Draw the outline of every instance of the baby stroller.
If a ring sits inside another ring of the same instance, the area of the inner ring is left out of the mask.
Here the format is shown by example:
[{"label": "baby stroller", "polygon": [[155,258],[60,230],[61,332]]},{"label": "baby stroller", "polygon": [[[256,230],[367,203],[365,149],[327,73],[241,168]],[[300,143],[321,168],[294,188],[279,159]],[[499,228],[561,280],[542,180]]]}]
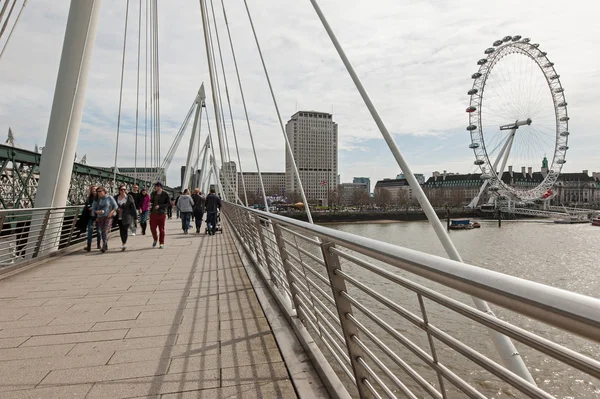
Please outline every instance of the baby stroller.
[{"label": "baby stroller", "polygon": [[[216,226],[215,233],[219,232],[222,234],[223,232],[221,223],[220,212],[217,212],[216,217]],[[205,234],[209,234],[208,222],[205,225]]]}]

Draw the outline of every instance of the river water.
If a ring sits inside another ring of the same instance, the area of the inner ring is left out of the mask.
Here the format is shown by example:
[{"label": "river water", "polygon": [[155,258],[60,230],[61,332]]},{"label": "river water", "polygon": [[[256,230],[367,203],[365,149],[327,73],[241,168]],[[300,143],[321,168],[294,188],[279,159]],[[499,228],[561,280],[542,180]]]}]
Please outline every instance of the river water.
[{"label": "river water", "polygon": [[[562,225],[540,221],[504,221],[500,229],[496,221],[481,221],[481,229],[449,232],[465,262],[485,268],[598,298],[600,291],[599,253],[600,229],[587,224]],[[538,385],[560,398],[600,398],[600,381],[585,375],[527,347],[516,343]],[[389,223],[364,223],[326,224],[330,228],[445,257],[445,253],[428,222],[393,222]],[[487,331],[473,322],[433,303],[427,303],[431,323],[445,330],[477,350],[498,361]],[[494,376],[437,342],[436,346],[441,361],[489,397],[523,397]],[[598,360],[600,356],[599,346],[535,321],[493,306],[494,310],[499,317]],[[348,265],[349,270],[378,292],[420,316],[420,308],[415,294],[352,265]],[[406,322],[375,300],[355,290],[355,294],[369,307],[377,310],[385,320],[394,320],[394,328],[429,352],[428,340],[421,330]],[[383,331],[379,331],[385,342],[413,367],[427,377],[428,381],[438,388],[437,377],[418,358]],[[395,272],[466,303],[473,304],[467,296],[426,281],[403,271]],[[398,368],[393,370],[420,397],[430,397]],[[465,396],[446,383],[450,398]],[[369,324],[369,328],[377,329],[377,325]],[[397,392],[399,398],[403,393]]]}]

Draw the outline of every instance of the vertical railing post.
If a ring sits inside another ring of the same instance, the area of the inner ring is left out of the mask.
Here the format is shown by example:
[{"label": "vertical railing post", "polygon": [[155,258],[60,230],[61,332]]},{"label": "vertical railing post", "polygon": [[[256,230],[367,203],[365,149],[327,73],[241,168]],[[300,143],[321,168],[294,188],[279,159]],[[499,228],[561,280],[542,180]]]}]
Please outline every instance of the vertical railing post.
[{"label": "vertical railing post", "polygon": [[34,252],[32,257],[35,258],[39,255],[40,249],[41,246],[49,223],[50,215],[52,210],[50,209],[45,211],[44,219],[43,219],[41,227],[39,231],[39,235],[37,238],[36,244],[34,248]]},{"label": "vertical railing post", "polygon": [[296,313],[301,322],[306,326],[306,321],[302,314],[303,313],[298,311],[300,304],[297,297],[296,289],[293,283],[292,268],[288,260],[287,252],[286,252],[281,230],[277,223],[272,223],[274,234],[277,244],[281,261],[286,275],[291,296],[292,306],[296,309]]},{"label": "vertical railing post", "polygon": [[369,375],[365,368],[358,361],[360,358],[365,359],[362,348],[355,343],[353,339],[354,336],[359,337],[359,332],[357,326],[350,322],[346,315],[353,315],[351,303],[341,293],[346,292],[346,287],[345,280],[334,271],[341,268],[339,258],[336,254],[330,252],[330,248],[336,247],[332,242],[322,242],[321,247],[323,257],[327,271],[341,326],[347,347],[356,383],[360,398],[371,398],[372,395],[368,388],[364,385],[363,381],[368,380]]},{"label": "vertical railing post", "polygon": [[[431,353],[433,361],[436,365],[438,363],[438,359],[433,337],[430,332],[428,318],[424,302],[422,295],[419,292],[417,295],[419,303],[423,318],[424,325],[425,325]],[[440,391],[442,394],[443,399],[447,399],[447,394],[444,385],[444,380],[439,368],[435,368],[440,386]]]},{"label": "vertical railing post", "polygon": [[68,239],[66,246],[70,246],[74,232],[76,225],[80,215],[79,214],[77,210],[74,215],[74,218],[72,224],[70,228]]},{"label": "vertical railing post", "polygon": [[260,217],[255,216],[256,227],[257,227],[261,244],[262,244],[262,248],[264,256],[266,262],[270,277],[272,282],[277,286],[277,280],[273,269],[273,265],[269,255],[268,248],[264,235],[263,231]]}]

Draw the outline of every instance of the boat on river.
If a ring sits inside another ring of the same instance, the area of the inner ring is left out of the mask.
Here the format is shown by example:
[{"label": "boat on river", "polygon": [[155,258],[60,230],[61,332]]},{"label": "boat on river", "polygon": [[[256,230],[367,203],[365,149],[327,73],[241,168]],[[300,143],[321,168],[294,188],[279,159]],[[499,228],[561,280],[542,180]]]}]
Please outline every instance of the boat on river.
[{"label": "boat on river", "polygon": [[596,217],[592,219],[591,224],[593,226],[599,226],[600,228],[600,217]]},{"label": "boat on river", "polygon": [[452,230],[468,230],[473,228],[474,226],[473,225],[469,219],[452,219],[450,222],[449,229]]},{"label": "boat on river", "polygon": [[590,222],[590,220],[585,215],[582,215],[578,216],[571,216],[555,220],[554,219],[554,223],[561,224],[586,224]]}]

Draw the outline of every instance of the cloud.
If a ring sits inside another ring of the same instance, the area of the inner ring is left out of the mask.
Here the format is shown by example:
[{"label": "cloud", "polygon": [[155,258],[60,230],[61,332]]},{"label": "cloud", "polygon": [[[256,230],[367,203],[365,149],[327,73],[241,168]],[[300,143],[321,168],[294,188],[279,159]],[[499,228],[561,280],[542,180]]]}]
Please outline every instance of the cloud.
[{"label": "cloud", "polygon": [[[399,2],[394,0],[354,1],[330,0],[320,4],[381,115],[414,171],[428,174],[434,170],[472,172],[474,168],[466,127],[468,120],[465,109],[477,61],[493,41],[508,34],[520,34],[540,43],[559,71],[569,105],[571,138],[565,171],[600,170],[596,150],[599,100],[595,94],[600,86],[595,39],[600,36],[600,28],[592,12],[582,14],[579,7],[563,7],[559,13],[544,0],[477,3],[454,1]],[[248,0],[284,123],[298,109],[333,110],[334,119],[339,125],[340,171],[343,181],[350,181],[354,174],[369,175],[374,179],[393,176],[400,171],[308,1],[278,0]],[[0,65],[0,129],[6,131],[10,125],[24,148],[44,144],[68,10],[68,2],[40,0],[29,3]],[[198,0],[159,1],[160,98],[161,110],[161,153],[164,157],[202,81],[206,84],[212,129],[215,125]],[[86,102],[77,153],[87,155],[88,163],[109,167],[114,161],[125,9],[125,1],[104,0],[86,95]],[[284,141],[252,36],[242,0],[225,1],[261,169],[265,171],[284,171]],[[138,1],[131,1],[125,65],[121,127],[118,164],[134,165],[137,68]],[[235,126],[244,170],[256,170],[222,15],[220,1],[214,0]],[[140,116],[138,127],[138,164],[144,161],[145,134],[144,109],[145,58],[142,42]],[[189,130],[172,162],[167,182],[177,184],[180,166],[186,161]],[[227,113],[228,142],[233,143],[232,124]],[[203,142],[207,131],[204,123],[201,134]],[[221,86],[225,82],[219,67]]]}]

